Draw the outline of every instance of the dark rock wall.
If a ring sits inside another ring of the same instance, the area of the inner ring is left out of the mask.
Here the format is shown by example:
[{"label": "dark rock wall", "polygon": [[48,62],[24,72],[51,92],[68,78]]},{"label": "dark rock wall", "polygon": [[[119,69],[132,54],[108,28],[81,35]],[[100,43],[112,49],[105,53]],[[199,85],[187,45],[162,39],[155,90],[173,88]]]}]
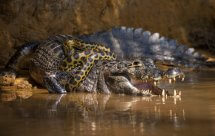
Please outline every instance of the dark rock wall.
[{"label": "dark rock wall", "polygon": [[190,46],[200,46],[204,49],[210,47],[212,51],[215,42],[215,38],[214,34],[215,30],[215,0],[86,0],[10,0],[0,0],[0,65],[5,64],[10,56],[14,53],[15,49],[23,43],[27,41],[44,39],[51,35],[58,34],[78,34],[89,33],[110,28],[114,26],[142,27],[153,32],[158,32],[165,36],[166,36],[176,39],[181,42]]}]

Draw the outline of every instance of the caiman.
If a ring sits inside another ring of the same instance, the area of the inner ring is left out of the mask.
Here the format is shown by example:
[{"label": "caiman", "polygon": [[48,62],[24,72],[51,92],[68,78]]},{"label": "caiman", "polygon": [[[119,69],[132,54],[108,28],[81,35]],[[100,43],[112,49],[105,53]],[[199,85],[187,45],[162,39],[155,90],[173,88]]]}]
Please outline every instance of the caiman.
[{"label": "caiman", "polygon": [[[158,33],[151,34],[151,33],[140,28],[137,29],[133,28],[119,27],[117,28],[113,28],[107,31],[86,35],[75,36],[67,35],[60,35],[49,37],[47,40],[26,43],[12,56],[5,67],[5,70],[1,72],[1,77],[16,77],[16,71],[19,71],[19,65],[24,59],[28,58],[29,62],[29,72],[32,78],[38,83],[44,86],[51,93],[65,93],[73,91],[100,92],[110,94],[110,92],[139,95],[150,95],[154,94],[158,95],[162,95],[162,91],[163,90],[152,84],[155,82],[162,79],[174,79],[178,77],[184,78],[183,72],[178,68],[171,68],[166,71],[159,70],[153,61],[159,61],[165,64],[177,66],[192,67],[192,68],[209,67],[214,65],[214,63],[208,62],[206,57],[197,52],[193,48],[189,48],[175,41],[164,37],[160,37]],[[4,84],[2,79],[2,84]]]}]

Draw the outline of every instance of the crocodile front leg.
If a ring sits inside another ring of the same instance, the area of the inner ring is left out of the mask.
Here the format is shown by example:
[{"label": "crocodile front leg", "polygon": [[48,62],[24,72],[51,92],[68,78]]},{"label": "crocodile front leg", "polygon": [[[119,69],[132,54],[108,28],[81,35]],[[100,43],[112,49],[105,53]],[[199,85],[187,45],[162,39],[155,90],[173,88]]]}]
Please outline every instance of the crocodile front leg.
[{"label": "crocodile front leg", "polygon": [[98,91],[106,94],[111,94],[111,93],[105,81],[104,73],[100,70],[98,80],[98,84],[97,82],[98,87]]},{"label": "crocodile front leg", "polygon": [[62,93],[60,94],[66,93],[66,91],[64,87],[57,81],[56,76],[57,75],[52,74],[54,75],[49,75],[45,76],[43,82],[44,82],[44,86],[48,89],[49,93]]}]

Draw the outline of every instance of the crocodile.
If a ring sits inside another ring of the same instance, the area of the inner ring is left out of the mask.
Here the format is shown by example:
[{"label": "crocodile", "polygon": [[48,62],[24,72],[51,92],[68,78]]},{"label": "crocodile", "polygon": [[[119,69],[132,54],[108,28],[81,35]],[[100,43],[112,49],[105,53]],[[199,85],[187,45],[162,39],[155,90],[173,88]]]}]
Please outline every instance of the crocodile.
[{"label": "crocodile", "polygon": [[[73,91],[101,92],[109,94],[112,92],[130,94],[141,95],[162,94],[162,90],[152,84],[155,81],[165,78],[172,78],[185,76],[179,68],[171,68],[165,72],[159,69],[154,63],[154,61],[161,61],[162,63],[177,66],[182,66],[195,68],[213,66],[215,63],[208,62],[206,57],[197,52],[193,48],[189,48],[173,40],[163,37],[159,37],[158,33],[151,34],[149,31],[145,31],[140,28],[136,28],[117,27],[109,30],[87,35],[74,36],[68,35],[59,35],[50,37],[46,40],[27,43],[22,46],[9,61],[5,67],[7,69],[5,76],[8,70],[10,74],[15,75],[13,71],[19,71],[18,64],[30,54],[30,64],[29,68],[31,77],[37,82],[47,88],[49,92],[62,93]],[[87,52],[91,52],[91,55],[87,55]],[[100,54],[106,54],[105,58]],[[79,56],[78,59],[75,60],[75,56]],[[101,57],[96,57],[99,53]],[[137,84],[141,81],[141,85]],[[79,58],[82,56],[83,60]],[[115,58],[114,53],[117,57]]]}]

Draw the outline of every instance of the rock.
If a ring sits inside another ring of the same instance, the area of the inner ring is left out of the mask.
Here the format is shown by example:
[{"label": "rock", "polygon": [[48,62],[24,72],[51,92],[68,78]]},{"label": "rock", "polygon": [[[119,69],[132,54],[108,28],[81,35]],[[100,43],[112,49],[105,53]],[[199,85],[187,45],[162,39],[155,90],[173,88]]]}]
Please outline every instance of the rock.
[{"label": "rock", "polygon": [[0,77],[0,86],[7,86],[14,85],[16,76],[13,72],[7,71],[3,71],[1,68]]},{"label": "rock", "polygon": [[19,89],[32,89],[32,85],[28,82],[29,80],[25,78],[17,78],[15,81],[14,86],[18,87],[16,88]]},{"label": "rock", "polygon": [[[31,90],[35,88],[33,88],[31,83],[29,83],[29,79],[27,78],[17,78],[15,79],[10,77],[8,78],[3,79],[5,80],[0,80],[0,90],[13,90],[17,91],[22,90],[27,90],[31,91]],[[2,78],[0,75],[0,79]]]}]

